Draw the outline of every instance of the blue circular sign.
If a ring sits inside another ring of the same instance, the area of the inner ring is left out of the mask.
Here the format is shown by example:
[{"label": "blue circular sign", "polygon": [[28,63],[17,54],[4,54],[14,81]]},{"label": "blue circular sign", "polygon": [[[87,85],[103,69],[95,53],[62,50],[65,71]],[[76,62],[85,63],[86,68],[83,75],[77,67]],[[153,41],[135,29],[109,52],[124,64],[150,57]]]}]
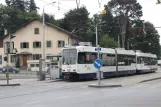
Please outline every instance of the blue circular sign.
[{"label": "blue circular sign", "polygon": [[94,61],[94,67],[98,69],[102,67],[102,61],[97,59]]}]

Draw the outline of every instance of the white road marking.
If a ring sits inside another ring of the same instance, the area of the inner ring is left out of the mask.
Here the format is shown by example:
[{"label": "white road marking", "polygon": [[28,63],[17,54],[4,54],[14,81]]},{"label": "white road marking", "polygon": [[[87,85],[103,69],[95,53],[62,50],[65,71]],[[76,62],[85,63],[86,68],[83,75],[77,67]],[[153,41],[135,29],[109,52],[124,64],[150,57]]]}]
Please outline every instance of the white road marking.
[{"label": "white road marking", "polygon": [[91,92],[88,92],[79,94],[80,95],[84,95],[91,94]]},{"label": "white road marking", "polygon": [[34,107],[46,107],[48,105],[34,105]]},{"label": "white road marking", "polygon": [[99,90],[102,91],[106,91],[108,89],[102,89],[104,90]]},{"label": "white road marking", "polygon": [[63,97],[56,98],[52,98],[53,100],[57,100],[61,99],[68,98],[68,96],[61,96]]},{"label": "white road marking", "polygon": [[23,105],[30,105],[40,103],[40,101],[37,101],[33,102],[26,103]]},{"label": "white road marking", "polygon": [[157,85],[152,85],[151,88],[160,88],[161,86],[161,84],[155,84]]}]

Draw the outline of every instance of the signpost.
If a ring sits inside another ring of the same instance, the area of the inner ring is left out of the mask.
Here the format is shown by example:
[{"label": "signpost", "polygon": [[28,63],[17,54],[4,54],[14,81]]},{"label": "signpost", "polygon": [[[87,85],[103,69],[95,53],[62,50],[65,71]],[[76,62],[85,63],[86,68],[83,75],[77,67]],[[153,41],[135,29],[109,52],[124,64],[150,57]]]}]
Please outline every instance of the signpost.
[{"label": "signpost", "polygon": [[5,42],[4,51],[7,56],[7,57],[4,58],[4,59],[7,63],[7,75],[6,73],[7,80],[7,84],[9,84],[9,55],[12,54],[16,54],[17,53],[17,49],[14,48],[14,42],[11,41],[11,39],[15,37],[13,34],[9,34],[9,41],[7,41]]},{"label": "signpost", "polygon": [[98,60],[97,58],[94,62],[94,66],[97,70],[98,68],[98,85],[102,84],[101,83],[100,81],[101,79],[101,73],[100,69],[102,66],[102,62],[99,57],[100,52],[101,48],[99,48],[99,45],[97,49],[96,49],[98,53]]}]

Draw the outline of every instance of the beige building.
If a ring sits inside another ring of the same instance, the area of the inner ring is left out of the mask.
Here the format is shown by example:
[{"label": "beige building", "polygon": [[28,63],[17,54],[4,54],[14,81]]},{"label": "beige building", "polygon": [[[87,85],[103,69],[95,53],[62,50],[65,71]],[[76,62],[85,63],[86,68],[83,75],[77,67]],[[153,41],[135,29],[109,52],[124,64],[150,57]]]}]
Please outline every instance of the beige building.
[{"label": "beige building", "polygon": [[[20,66],[26,66],[27,64],[27,60],[38,60],[41,58],[42,54],[42,47],[43,29],[42,22],[38,20],[34,20],[25,24],[13,32],[13,33],[16,37],[11,40],[14,42],[14,48],[16,48],[18,52],[17,53],[16,55],[10,55],[9,61],[9,65],[10,64],[14,66],[17,58],[18,56],[20,59]],[[45,30],[45,41],[46,39],[45,48],[45,52],[46,56],[51,55],[59,55],[61,51],[62,48],[66,45],[72,45],[78,42],[76,41],[81,39],[79,38],[78,40],[77,36],[73,35],[69,32],[54,25],[49,23],[46,23]],[[0,65],[4,66],[5,64],[4,60],[3,62],[4,55],[5,57],[4,51],[4,43],[9,40],[9,36],[7,35],[5,35],[1,40],[0,42],[4,42],[0,44],[3,45],[2,47],[1,45],[0,52]]]}]

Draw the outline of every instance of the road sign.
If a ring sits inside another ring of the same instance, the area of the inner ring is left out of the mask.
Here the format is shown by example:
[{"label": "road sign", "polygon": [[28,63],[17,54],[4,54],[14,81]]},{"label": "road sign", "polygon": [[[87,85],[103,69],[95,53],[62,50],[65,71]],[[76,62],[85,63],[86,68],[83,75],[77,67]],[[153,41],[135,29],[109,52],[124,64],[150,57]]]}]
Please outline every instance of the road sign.
[{"label": "road sign", "polygon": [[95,48],[95,51],[101,51],[101,48]]},{"label": "road sign", "polygon": [[102,67],[102,61],[97,59],[94,61],[94,67],[98,69]]}]

